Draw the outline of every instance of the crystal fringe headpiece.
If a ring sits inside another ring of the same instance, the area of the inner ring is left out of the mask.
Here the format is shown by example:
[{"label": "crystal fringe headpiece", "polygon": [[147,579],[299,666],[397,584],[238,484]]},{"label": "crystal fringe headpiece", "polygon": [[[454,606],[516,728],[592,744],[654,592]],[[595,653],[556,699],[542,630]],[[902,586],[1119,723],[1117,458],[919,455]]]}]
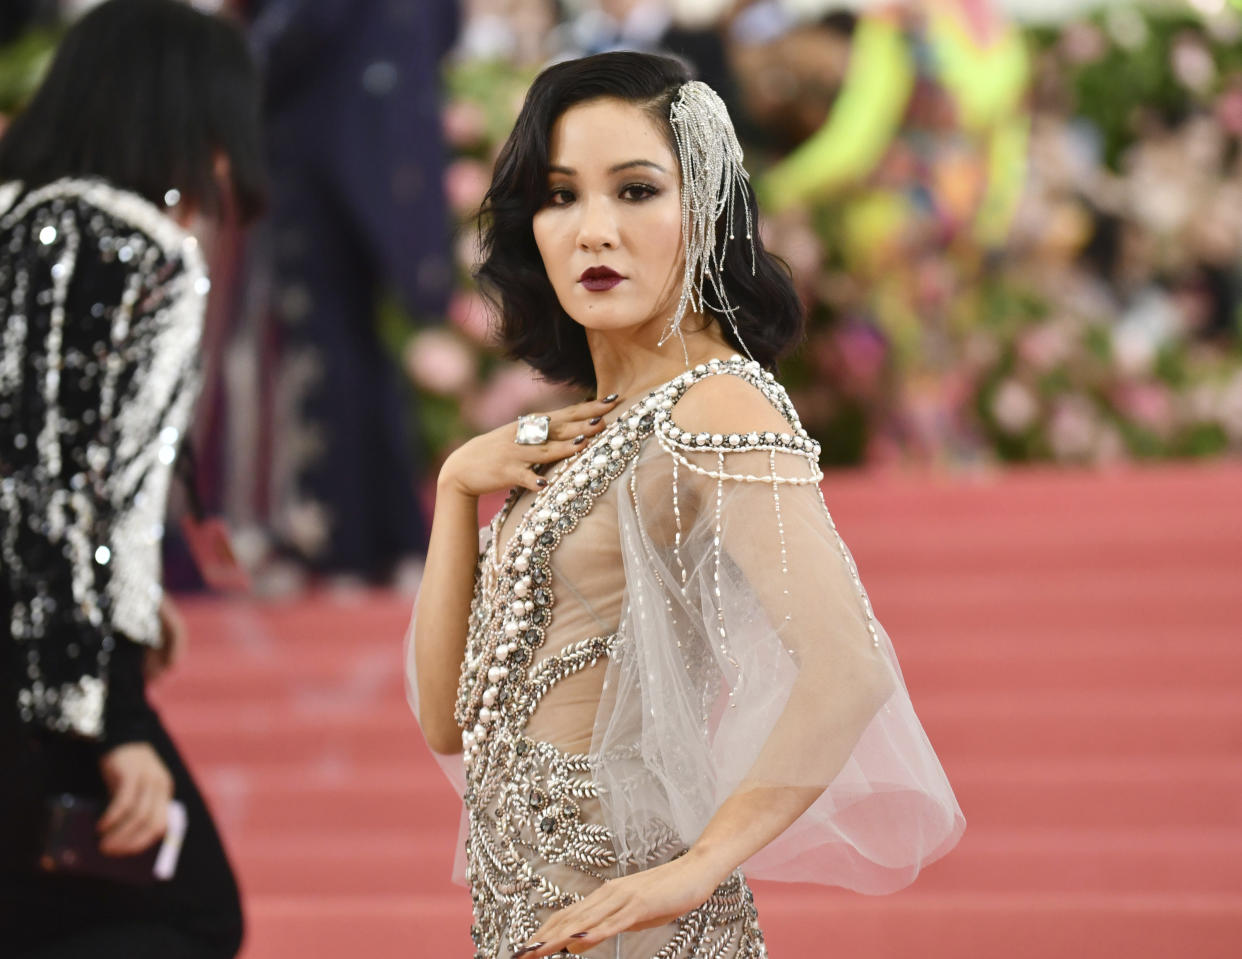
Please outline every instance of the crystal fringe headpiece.
[{"label": "crystal fringe headpiece", "polygon": [[[748,175],[743,165],[743,153],[723,100],[701,80],[683,83],[669,113],[682,173],[682,233],[685,250],[685,264],[682,287],[676,311],[660,340],[660,345],[681,332],[681,324],[687,309],[703,313],[709,308],[727,320],[744,352],[751,356],[739,334],[735,316],[737,309],[728,302],[723,275],[727,241],[733,240],[735,203],[743,207],[747,241],[751,244],[751,272],[756,272],[752,214],[747,198]],[[717,228],[723,214],[723,226],[730,231],[725,242],[718,241]],[[714,302],[707,301],[709,288]]]}]

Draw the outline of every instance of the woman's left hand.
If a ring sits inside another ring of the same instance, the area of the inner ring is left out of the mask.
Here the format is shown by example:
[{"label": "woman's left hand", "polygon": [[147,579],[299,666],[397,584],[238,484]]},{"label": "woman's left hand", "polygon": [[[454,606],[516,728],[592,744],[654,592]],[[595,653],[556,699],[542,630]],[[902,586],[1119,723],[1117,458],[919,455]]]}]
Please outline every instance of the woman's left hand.
[{"label": "woman's left hand", "polygon": [[537,959],[565,950],[574,954],[582,954],[601,942],[627,930],[641,930],[666,924],[703,904],[724,878],[691,851],[684,856],[665,864],[631,875],[608,881],[582,900],[555,913],[531,938],[528,945],[513,954],[514,959]]},{"label": "woman's left hand", "polygon": [[148,742],[131,742],[113,748],[100,759],[99,769],[112,799],[98,823],[101,853],[111,856],[133,855],[147,849],[162,837],[167,829],[169,803],[173,796],[174,782],[169,770],[153,747]]}]

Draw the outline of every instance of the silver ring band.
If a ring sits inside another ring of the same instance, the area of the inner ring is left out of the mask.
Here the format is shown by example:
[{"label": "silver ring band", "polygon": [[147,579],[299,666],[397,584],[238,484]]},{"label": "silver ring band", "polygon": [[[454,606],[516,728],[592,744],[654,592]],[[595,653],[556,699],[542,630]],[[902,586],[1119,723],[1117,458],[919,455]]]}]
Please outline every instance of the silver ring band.
[{"label": "silver ring band", "polygon": [[519,445],[540,445],[547,442],[550,428],[550,416],[546,414],[533,414],[518,416],[514,442]]}]

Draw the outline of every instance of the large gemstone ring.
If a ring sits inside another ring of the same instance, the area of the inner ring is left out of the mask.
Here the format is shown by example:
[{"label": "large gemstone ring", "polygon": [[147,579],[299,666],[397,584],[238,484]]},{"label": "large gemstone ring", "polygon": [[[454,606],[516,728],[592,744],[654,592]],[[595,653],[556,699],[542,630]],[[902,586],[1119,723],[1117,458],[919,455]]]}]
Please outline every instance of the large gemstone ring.
[{"label": "large gemstone ring", "polygon": [[517,423],[516,435],[514,442],[520,445],[540,445],[548,441],[550,422],[550,416],[546,414],[533,414],[531,415],[519,415]]}]

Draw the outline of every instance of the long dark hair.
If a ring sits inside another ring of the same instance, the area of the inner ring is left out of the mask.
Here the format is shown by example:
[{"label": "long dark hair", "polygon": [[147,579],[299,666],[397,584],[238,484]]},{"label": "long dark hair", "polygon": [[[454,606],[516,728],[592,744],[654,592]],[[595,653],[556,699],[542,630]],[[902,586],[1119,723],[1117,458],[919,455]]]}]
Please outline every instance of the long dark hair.
[{"label": "long dark hair", "polygon": [[[263,207],[266,189],[259,118],[259,80],[242,35],[234,25],[176,0],[108,0],[91,10],[67,32],[40,88],[0,139],[0,181],[20,180],[28,190],[64,177],[98,177],[160,205],[168,189],[176,189],[184,201],[215,215],[234,205],[241,220],[252,219]],[[217,152],[229,159],[231,195],[223,196],[214,173]]]},{"label": "long dark hair", "polygon": [[[481,289],[499,315],[499,343],[511,357],[525,360],[548,379],[595,389],[595,376],[584,329],[565,313],[548,278],[534,238],[532,218],[546,203],[550,135],[556,120],[572,105],[600,98],[615,98],[645,109],[661,127],[675,156],[677,151],[668,113],[677,90],[692,77],[680,62],[666,57],[630,52],[612,52],[560,63],[543,71],[532,84],[514,128],[498,157],[491,184],[481,207],[478,221],[482,261],[475,274]],[[724,244],[731,232],[739,239],[726,245],[724,277],[729,300],[737,310],[735,318],[742,339],[754,358],[768,368],[802,337],[803,311],[785,264],[765,250],[756,232],[754,275],[740,204],[731,230],[720,224],[716,233]],[[727,322],[720,323],[724,337],[743,353]],[[755,208],[755,196],[747,185],[748,201]]]}]

